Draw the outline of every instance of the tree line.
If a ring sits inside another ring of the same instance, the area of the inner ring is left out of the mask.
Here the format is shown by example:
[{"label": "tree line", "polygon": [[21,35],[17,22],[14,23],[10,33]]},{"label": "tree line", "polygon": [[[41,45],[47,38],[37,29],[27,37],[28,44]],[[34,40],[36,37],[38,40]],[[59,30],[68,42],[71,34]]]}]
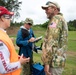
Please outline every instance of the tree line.
[{"label": "tree line", "polygon": [[69,21],[68,23],[68,27],[69,31],[76,31],[76,20],[72,20],[74,21]]},{"label": "tree line", "polygon": [[[69,32],[70,31],[76,31],[76,20],[71,21],[67,22]],[[45,28],[47,28],[48,24],[49,21],[47,21],[42,24],[37,24],[32,26],[39,26]],[[12,21],[11,25],[14,26],[20,26],[24,24],[23,20],[22,22],[15,22],[13,23]]]},{"label": "tree line", "polygon": [[[76,31],[76,20],[71,21],[67,22],[69,32],[70,31]],[[42,27],[46,28],[48,24],[49,21],[48,21],[44,23],[43,22]]]}]

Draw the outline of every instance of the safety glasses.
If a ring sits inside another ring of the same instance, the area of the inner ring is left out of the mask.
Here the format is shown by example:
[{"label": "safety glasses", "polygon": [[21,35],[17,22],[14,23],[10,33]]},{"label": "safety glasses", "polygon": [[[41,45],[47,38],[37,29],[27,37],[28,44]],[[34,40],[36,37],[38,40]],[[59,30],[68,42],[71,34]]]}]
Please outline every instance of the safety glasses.
[{"label": "safety glasses", "polygon": [[30,24],[29,22],[28,25],[32,26],[31,22]]},{"label": "safety glasses", "polygon": [[2,16],[6,19],[11,19],[13,17],[10,15],[6,15],[6,14]]}]

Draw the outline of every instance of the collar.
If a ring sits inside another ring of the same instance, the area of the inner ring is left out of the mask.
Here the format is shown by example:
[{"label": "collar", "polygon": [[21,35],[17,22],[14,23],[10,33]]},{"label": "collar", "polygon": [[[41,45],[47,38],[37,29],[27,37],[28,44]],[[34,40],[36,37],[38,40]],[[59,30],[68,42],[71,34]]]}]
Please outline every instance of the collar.
[{"label": "collar", "polygon": [[0,28],[0,30],[4,31],[5,32],[7,31],[2,28]]},{"label": "collar", "polygon": [[[28,29],[23,26],[19,27],[27,30]],[[30,32],[30,28],[28,31]]]}]

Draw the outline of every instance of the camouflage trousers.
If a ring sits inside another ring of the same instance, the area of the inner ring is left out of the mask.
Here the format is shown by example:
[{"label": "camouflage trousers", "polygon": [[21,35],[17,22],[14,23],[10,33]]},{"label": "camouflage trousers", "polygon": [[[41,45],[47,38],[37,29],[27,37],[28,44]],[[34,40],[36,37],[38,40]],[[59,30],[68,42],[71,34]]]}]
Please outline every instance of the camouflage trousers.
[{"label": "camouflage trousers", "polygon": [[63,69],[64,68],[51,68],[50,71],[51,75],[62,75]]},{"label": "camouflage trousers", "polygon": [[30,62],[26,63],[22,66],[22,75],[32,75],[32,68],[33,60],[31,58]]},{"label": "camouflage trousers", "polygon": [[30,69],[30,65],[31,64],[27,63],[23,65],[22,68],[22,75],[30,75],[31,70]]}]

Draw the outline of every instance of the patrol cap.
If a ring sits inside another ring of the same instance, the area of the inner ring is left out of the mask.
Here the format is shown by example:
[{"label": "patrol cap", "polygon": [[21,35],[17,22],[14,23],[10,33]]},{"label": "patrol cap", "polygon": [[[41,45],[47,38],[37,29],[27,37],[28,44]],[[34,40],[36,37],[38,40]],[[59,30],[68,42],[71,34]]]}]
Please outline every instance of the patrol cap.
[{"label": "patrol cap", "polygon": [[14,15],[14,12],[11,12],[6,8],[2,6],[0,6],[0,16],[5,15],[12,15],[10,16]]},{"label": "patrol cap", "polygon": [[24,22],[25,23],[32,25],[33,25],[33,20],[29,18],[26,18]]},{"label": "patrol cap", "polygon": [[45,9],[51,6],[53,6],[57,8],[58,10],[59,11],[60,11],[60,7],[58,3],[57,2],[53,2],[49,1],[43,6],[42,7],[41,5],[42,9],[46,10]]}]

